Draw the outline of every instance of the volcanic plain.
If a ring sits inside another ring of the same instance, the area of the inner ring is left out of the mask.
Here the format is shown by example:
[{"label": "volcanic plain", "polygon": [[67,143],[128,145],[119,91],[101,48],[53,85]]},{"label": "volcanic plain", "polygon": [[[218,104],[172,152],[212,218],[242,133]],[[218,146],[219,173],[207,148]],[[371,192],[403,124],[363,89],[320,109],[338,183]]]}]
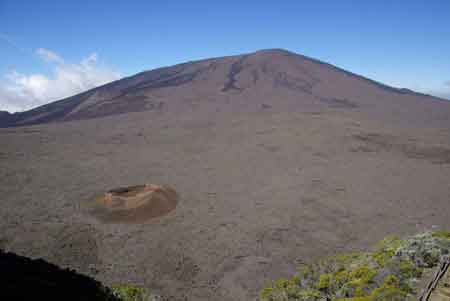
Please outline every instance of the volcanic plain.
[{"label": "volcanic plain", "polygon": [[[0,134],[0,248],[35,258],[41,258],[95,277],[107,284],[130,283],[144,286],[170,300],[255,300],[264,286],[272,280],[293,275],[298,265],[321,257],[351,250],[368,248],[388,234],[406,235],[437,228],[450,228],[450,102],[407,90],[389,87],[315,60],[282,50],[265,50],[250,54],[199,61],[151,71],[118,81],[74,97],[27,112],[4,117]],[[145,190],[145,183],[171,187],[169,204],[162,198],[164,210],[145,219],[128,216],[126,220],[93,213],[90,207],[106,192],[125,192],[119,187],[139,187]]]}]

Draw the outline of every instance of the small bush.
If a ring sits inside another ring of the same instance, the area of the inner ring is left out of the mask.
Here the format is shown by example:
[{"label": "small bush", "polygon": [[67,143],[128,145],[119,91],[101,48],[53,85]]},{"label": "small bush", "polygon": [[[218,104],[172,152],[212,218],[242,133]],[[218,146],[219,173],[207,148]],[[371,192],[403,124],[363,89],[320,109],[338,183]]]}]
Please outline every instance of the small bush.
[{"label": "small bush", "polygon": [[446,239],[450,240],[450,231],[437,231],[432,234],[434,238],[435,237],[445,239]]},{"label": "small bush", "polygon": [[314,300],[365,301],[389,300],[402,301],[415,294],[414,288],[417,278],[421,277],[423,269],[436,266],[441,259],[450,252],[450,232],[444,231],[431,233],[428,232],[407,238],[402,240],[394,236],[390,236],[381,241],[373,252],[350,253],[326,258],[312,264],[303,266],[292,279],[281,279],[264,289],[261,294],[261,299],[267,301]]},{"label": "small bush", "polygon": [[150,301],[157,300],[157,296],[152,294],[145,289],[141,287],[125,284],[121,284],[119,285],[114,285],[112,288],[113,293],[116,297],[122,301]]}]

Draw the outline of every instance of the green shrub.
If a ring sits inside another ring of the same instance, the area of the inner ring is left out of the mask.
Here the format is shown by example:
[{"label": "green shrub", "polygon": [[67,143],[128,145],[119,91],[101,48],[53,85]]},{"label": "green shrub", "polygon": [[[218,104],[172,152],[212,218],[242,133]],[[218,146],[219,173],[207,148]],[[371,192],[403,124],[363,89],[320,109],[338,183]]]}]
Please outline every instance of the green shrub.
[{"label": "green shrub", "polygon": [[437,231],[431,234],[433,235],[431,236],[439,238],[446,239],[450,240],[450,231]]},{"label": "green shrub", "polygon": [[157,296],[156,296],[152,294],[142,287],[125,284],[122,284],[118,285],[114,285],[112,288],[113,294],[122,301],[151,301],[156,300]]},{"label": "green shrub", "polygon": [[261,293],[261,299],[266,301],[317,300],[364,301],[390,300],[401,301],[415,294],[414,287],[416,283],[415,279],[421,277],[423,268],[434,267],[450,250],[450,232],[442,231],[433,233],[428,232],[407,238],[403,240],[391,235],[378,243],[374,251],[345,254],[329,257],[308,265],[301,267],[296,275],[291,279],[281,279],[266,287]]}]

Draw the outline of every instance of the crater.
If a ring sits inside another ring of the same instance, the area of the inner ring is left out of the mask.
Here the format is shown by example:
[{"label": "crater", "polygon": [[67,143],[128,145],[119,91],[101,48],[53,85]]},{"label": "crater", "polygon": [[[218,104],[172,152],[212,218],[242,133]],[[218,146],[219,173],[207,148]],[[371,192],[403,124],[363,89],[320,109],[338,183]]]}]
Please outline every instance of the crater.
[{"label": "crater", "polygon": [[131,186],[112,189],[100,196],[96,197],[90,205],[90,213],[103,223],[140,223],[166,215],[177,207],[178,199],[178,195],[175,190],[167,186],[163,186],[152,184]]}]

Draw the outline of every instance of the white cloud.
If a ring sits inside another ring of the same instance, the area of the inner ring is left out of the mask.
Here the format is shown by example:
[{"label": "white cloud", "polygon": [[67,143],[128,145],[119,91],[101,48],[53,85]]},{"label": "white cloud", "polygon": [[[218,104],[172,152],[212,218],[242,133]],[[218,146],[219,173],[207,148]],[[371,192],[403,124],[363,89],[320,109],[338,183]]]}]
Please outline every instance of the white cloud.
[{"label": "white cloud", "polygon": [[36,50],[36,53],[40,56],[45,60],[49,62],[65,63],[64,62],[64,61],[59,55],[52,51],[47,49],[41,48],[40,48]]},{"label": "white cloud", "polygon": [[38,106],[76,94],[120,78],[121,74],[98,63],[98,59],[97,54],[93,53],[76,64],[68,63],[58,54],[48,49],[40,48],[35,51],[38,56],[52,66],[52,72],[50,76],[42,74],[25,74],[13,71],[5,75],[3,84],[0,81],[0,110],[7,110],[11,112],[27,110]]}]

